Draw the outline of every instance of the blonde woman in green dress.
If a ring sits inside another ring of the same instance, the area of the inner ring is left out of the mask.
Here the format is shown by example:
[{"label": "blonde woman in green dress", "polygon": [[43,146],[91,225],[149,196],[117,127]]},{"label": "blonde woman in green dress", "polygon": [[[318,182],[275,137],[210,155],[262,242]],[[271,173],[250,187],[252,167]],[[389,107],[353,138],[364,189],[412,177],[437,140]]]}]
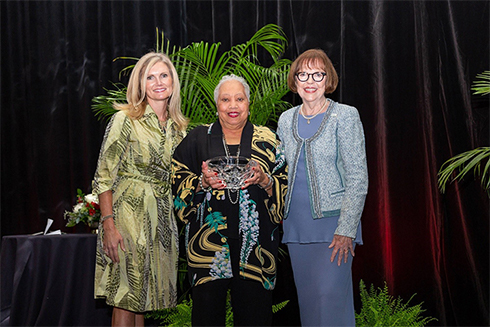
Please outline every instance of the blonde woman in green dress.
[{"label": "blonde woman in green dress", "polygon": [[115,108],[119,110],[111,119],[106,130],[93,183],[93,192],[99,195],[102,216],[98,237],[95,279],[95,298],[105,298],[107,304],[113,307],[112,326],[144,326],[144,312],[176,306],[177,290],[178,231],[173,214],[171,191],[171,155],[185,135],[187,120],[180,110],[180,85],[176,71],[168,56],[161,53],[150,52],[141,58],[135,66],[130,77],[127,92],[127,104],[115,104]]}]

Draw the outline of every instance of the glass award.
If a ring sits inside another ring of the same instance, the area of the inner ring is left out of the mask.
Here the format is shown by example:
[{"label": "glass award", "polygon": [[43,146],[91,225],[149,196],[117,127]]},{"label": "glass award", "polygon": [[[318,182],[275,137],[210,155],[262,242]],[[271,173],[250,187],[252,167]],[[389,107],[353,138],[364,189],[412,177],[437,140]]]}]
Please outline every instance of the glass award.
[{"label": "glass award", "polygon": [[257,166],[257,162],[242,156],[221,156],[210,159],[206,161],[209,169],[218,173],[217,177],[225,182],[226,189],[235,190],[241,189],[244,185],[244,181],[252,177],[253,173],[252,167]]}]

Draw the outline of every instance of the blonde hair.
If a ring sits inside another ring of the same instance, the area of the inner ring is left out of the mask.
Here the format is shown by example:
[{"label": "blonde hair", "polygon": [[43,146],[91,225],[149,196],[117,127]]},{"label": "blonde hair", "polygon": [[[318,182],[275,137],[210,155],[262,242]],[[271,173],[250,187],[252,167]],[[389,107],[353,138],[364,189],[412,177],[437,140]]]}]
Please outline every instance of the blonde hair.
[{"label": "blonde hair", "polygon": [[324,51],[320,49],[311,49],[304,52],[299,56],[296,59],[292,64],[289,72],[288,79],[288,87],[293,93],[297,93],[296,80],[296,75],[303,66],[304,65],[309,66],[316,63],[319,67],[324,69],[327,75],[325,76],[326,80],[325,85],[325,94],[333,93],[336,90],[338,82],[338,76],[334,67],[331,61]]},{"label": "blonde hair", "polygon": [[189,121],[183,114],[181,110],[180,84],[176,70],[169,57],[165,53],[149,52],[138,60],[131,73],[126,94],[127,104],[120,103],[116,103],[112,106],[117,110],[125,111],[129,117],[136,120],[142,117],[145,111],[148,102],[146,98],[146,78],[151,68],[158,62],[163,62],[169,68],[173,83],[173,91],[169,99],[168,108],[169,117],[177,124],[179,130],[185,130]]}]

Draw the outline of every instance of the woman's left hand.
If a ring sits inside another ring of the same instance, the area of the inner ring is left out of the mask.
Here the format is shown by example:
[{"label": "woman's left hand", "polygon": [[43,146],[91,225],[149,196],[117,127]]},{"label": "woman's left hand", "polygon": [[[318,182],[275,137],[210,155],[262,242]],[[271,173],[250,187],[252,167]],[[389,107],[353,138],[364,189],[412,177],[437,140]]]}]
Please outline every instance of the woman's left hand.
[{"label": "woman's left hand", "polygon": [[338,266],[340,266],[343,258],[344,263],[347,263],[349,252],[351,253],[353,257],[355,256],[352,238],[345,236],[338,235],[334,235],[333,240],[329,247],[334,249],[333,250],[330,260],[333,263],[338,253]]},{"label": "woman's left hand", "polygon": [[244,181],[245,185],[241,188],[244,189],[252,184],[256,184],[265,187],[269,181],[269,178],[267,174],[263,172],[262,168],[261,168],[260,164],[257,163],[256,165],[252,167],[253,173],[252,177]]}]

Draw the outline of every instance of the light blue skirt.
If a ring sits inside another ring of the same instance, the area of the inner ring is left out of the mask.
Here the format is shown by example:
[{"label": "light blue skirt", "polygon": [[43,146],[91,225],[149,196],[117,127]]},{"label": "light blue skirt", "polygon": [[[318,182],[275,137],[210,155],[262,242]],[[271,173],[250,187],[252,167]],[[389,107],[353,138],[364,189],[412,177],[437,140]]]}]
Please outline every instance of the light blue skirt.
[{"label": "light blue skirt", "polygon": [[329,243],[309,243],[305,244],[293,243],[287,244],[289,250],[298,297],[302,326],[355,326],[355,316],[353,296],[352,273],[351,269],[353,257],[349,254],[349,258],[347,263],[342,262],[339,268],[336,260],[331,264],[330,259],[333,249],[328,249]]}]

